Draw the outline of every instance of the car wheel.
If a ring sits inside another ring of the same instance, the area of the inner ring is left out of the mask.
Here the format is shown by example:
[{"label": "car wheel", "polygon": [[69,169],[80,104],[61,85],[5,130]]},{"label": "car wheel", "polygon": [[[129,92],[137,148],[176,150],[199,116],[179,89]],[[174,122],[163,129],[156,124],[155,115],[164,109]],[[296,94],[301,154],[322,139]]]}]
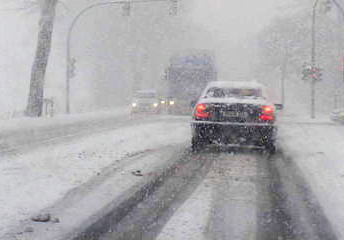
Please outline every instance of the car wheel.
[{"label": "car wheel", "polygon": [[275,143],[276,142],[270,141],[268,141],[265,146],[265,148],[268,152],[270,154],[275,154],[277,151],[277,147]]},{"label": "car wheel", "polygon": [[191,142],[191,149],[193,152],[197,152],[201,150],[204,147],[206,143],[204,139],[197,137],[192,137]]}]

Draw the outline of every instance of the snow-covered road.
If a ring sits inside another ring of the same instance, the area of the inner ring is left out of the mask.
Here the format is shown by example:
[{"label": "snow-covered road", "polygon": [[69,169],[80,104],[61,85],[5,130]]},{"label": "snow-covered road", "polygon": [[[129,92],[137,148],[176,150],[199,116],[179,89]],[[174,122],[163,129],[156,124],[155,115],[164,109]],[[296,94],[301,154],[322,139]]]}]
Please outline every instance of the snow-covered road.
[{"label": "snow-covered road", "polygon": [[48,207],[65,196],[68,191],[86,182],[94,176],[102,173],[107,167],[118,168],[126,164],[132,156],[143,153],[153,152],[164,147],[183,143],[187,145],[190,135],[190,128],[188,122],[183,118],[176,118],[173,122],[168,118],[161,117],[157,118],[151,117],[151,121],[147,120],[147,116],[143,116],[146,120],[130,122],[126,125],[114,130],[66,140],[64,139],[38,147],[30,151],[18,149],[10,153],[2,154],[0,158],[0,187],[1,191],[0,198],[0,236],[13,227],[19,224],[21,220],[28,219],[43,209]]},{"label": "snow-covered road", "polygon": [[223,239],[253,239],[256,235],[256,215],[257,197],[258,193],[255,182],[257,175],[257,163],[260,159],[251,154],[241,154],[221,153],[214,156],[208,155],[208,158],[213,158],[214,162],[210,170],[205,178],[186,201],[180,207],[171,218],[169,222],[164,226],[157,238],[159,240],[188,239],[192,240]]},{"label": "snow-covered road", "polygon": [[150,240],[155,239],[161,240],[184,239],[215,239],[233,239],[237,240],[256,239],[260,240],[275,239],[297,239],[291,228],[292,224],[282,200],[283,192],[273,191],[272,185],[278,184],[280,179],[272,172],[276,170],[268,165],[277,160],[268,155],[257,151],[235,151],[212,148],[198,153],[194,153],[184,157],[189,158],[189,163],[176,171],[174,176],[167,181],[153,194],[133,210],[129,217],[111,228],[110,233],[105,235],[101,240],[136,239]]},{"label": "snow-covered road", "polygon": [[[170,195],[157,193],[149,198],[146,203],[140,205],[140,209],[145,209],[145,214],[138,209],[129,217],[135,219],[141,218],[148,220],[132,222],[127,219],[125,225],[142,224],[139,228],[130,229],[132,238],[124,238],[131,235],[119,234],[114,226],[114,234],[104,237],[105,240],[116,239],[156,239],[160,240],[179,239],[295,239],[311,240],[334,239],[343,239],[341,234],[342,212],[338,211],[344,204],[341,196],[343,192],[341,187],[343,177],[341,160],[342,144],[344,139],[343,126],[336,125],[327,120],[315,121],[308,121],[304,119],[299,121],[281,121],[280,128],[280,152],[272,156],[253,151],[228,152],[214,148],[190,156],[190,162],[204,161],[209,162],[210,166],[196,181],[188,175],[181,175],[190,182],[186,184],[174,183],[179,186],[179,191],[171,191]],[[167,205],[164,213],[161,213],[161,205]],[[170,183],[164,188],[171,189],[174,184]],[[149,224],[148,218],[156,219]],[[177,172],[175,178],[182,177]],[[124,226],[121,232],[126,232]],[[159,207],[153,208],[154,204]]]},{"label": "snow-covered road", "polygon": [[330,120],[310,123],[304,120],[297,123],[287,123],[281,124],[280,131],[280,142],[283,147],[286,158],[292,159],[293,162],[300,171],[300,173],[304,178],[326,216],[333,228],[339,239],[344,239],[344,230],[343,226],[344,220],[344,213],[343,209],[344,205],[344,126],[331,123]]},{"label": "snow-covered road", "polygon": [[[48,143],[44,142],[28,150],[19,148],[1,155],[0,160],[0,188],[3,194],[0,195],[0,237],[12,230],[17,231],[19,226],[32,222],[29,218],[47,209],[62,221],[58,224],[42,225],[34,225],[33,229],[21,229],[35,239],[46,239],[41,233],[40,229],[45,233],[47,226],[53,234],[76,229],[80,223],[90,218],[97,212],[105,213],[103,207],[109,205],[113,199],[126,199],[120,196],[127,194],[129,190],[133,193],[145,186],[157,186],[156,190],[143,190],[144,197],[139,196],[138,205],[133,204],[117,225],[102,225],[98,230],[108,232],[100,239],[156,239],[160,240],[179,239],[301,239],[306,240],[343,239],[344,233],[341,226],[344,221],[344,214],[340,210],[344,204],[344,166],[342,159],[344,155],[344,127],[324,119],[320,121],[309,121],[305,119],[293,122],[287,119],[280,121],[279,143],[281,151],[273,156],[253,150],[235,151],[212,146],[197,153],[190,153],[190,131],[189,119],[185,117],[142,115],[114,123],[113,127],[68,137],[63,137]],[[169,168],[170,173],[161,179],[158,173]]]}]

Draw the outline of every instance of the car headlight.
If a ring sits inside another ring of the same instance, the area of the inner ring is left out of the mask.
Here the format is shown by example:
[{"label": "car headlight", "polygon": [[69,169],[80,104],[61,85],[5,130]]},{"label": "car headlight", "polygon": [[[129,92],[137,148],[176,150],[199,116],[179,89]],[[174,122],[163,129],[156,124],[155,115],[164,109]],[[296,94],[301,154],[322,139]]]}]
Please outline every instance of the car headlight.
[{"label": "car headlight", "polygon": [[165,104],[167,102],[165,100],[161,100],[161,104]]},{"label": "car headlight", "polygon": [[132,103],[132,107],[137,107],[137,103],[133,102],[135,103]]},{"label": "car headlight", "polygon": [[169,102],[170,105],[174,105],[176,103],[172,100],[170,101]]},{"label": "car headlight", "polygon": [[154,103],[153,105],[154,107],[158,107],[158,103]]}]

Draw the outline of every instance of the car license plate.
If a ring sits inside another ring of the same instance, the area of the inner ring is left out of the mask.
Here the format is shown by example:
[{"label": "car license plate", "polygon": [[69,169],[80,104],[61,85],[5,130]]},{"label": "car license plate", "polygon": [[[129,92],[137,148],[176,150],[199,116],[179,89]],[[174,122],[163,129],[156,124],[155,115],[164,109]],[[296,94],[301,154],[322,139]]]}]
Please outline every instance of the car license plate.
[{"label": "car license plate", "polygon": [[244,117],[244,113],[240,112],[233,111],[229,111],[227,112],[223,112],[223,117],[229,118],[238,117]]}]

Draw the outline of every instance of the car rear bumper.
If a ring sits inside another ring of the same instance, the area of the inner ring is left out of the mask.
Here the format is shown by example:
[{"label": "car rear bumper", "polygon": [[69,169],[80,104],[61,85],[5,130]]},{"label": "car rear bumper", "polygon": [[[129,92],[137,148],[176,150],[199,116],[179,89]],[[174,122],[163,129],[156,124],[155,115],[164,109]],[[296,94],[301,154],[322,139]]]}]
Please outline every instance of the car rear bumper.
[{"label": "car rear bumper", "polygon": [[275,141],[277,133],[277,128],[275,125],[268,123],[246,123],[224,122],[198,121],[191,121],[192,134],[194,138],[200,138],[212,143],[232,144],[251,145],[262,146]]},{"label": "car rear bumper", "polygon": [[273,124],[269,123],[247,123],[229,122],[223,122],[205,121],[199,121],[193,120],[195,121],[191,121],[191,125],[195,125],[206,126],[210,125],[211,126],[247,126],[247,127],[252,126],[261,127],[266,126],[274,126]]}]

